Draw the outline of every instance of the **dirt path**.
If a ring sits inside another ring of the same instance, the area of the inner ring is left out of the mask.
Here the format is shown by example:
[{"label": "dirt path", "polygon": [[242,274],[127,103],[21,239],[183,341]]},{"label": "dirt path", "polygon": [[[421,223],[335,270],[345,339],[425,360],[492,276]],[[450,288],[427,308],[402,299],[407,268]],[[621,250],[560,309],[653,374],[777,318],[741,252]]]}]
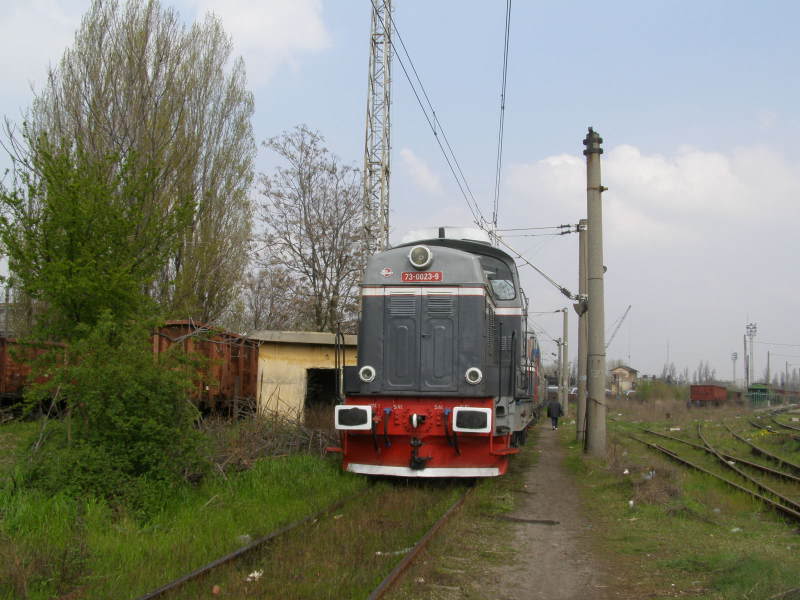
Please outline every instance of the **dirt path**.
[{"label": "dirt path", "polygon": [[492,569],[493,580],[497,582],[497,600],[545,599],[550,600],[604,600],[610,597],[606,585],[607,577],[598,561],[593,558],[588,547],[589,524],[581,512],[577,489],[564,466],[565,450],[558,440],[558,432],[552,430],[548,420],[540,426],[538,448],[539,460],[525,475],[525,485],[517,501],[517,507],[510,515],[513,533],[509,543],[519,558],[514,565],[499,565]]}]

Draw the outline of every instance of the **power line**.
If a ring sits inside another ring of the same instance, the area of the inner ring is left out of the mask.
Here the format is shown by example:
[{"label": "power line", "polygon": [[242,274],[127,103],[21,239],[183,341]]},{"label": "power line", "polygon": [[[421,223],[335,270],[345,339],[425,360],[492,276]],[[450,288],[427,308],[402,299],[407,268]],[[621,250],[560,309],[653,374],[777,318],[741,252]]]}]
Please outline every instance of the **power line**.
[{"label": "power line", "polygon": [[525,231],[539,230],[558,229],[568,229],[576,226],[575,225],[567,224],[561,224],[563,225],[553,226],[527,227],[521,228],[504,228],[506,229],[499,228],[495,231],[502,232]]},{"label": "power line", "polygon": [[511,0],[507,0],[505,26],[503,62],[501,85],[499,125],[498,129],[497,148],[496,168],[492,223],[493,230],[497,229],[502,161],[503,148],[504,126],[505,107],[507,86],[507,72],[509,49]]},{"label": "power line", "polygon": [[578,296],[575,295],[566,288],[557,283],[554,279],[549,276],[543,271],[532,263],[511,246],[500,236],[496,236],[498,242],[507,248],[511,252],[516,255],[516,258],[528,266],[532,268],[543,277],[564,295],[571,300],[579,300]]},{"label": "power line", "polygon": [[516,234],[512,234],[506,235],[503,237],[510,238],[542,237],[561,236],[578,232],[578,229],[572,230],[565,230],[560,232],[552,233],[538,233]]},{"label": "power line", "polygon": [[800,344],[795,344],[779,343],[769,342],[757,340],[753,340],[752,343],[754,343],[766,345],[781,346],[788,347],[800,347]]},{"label": "power line", "polygon": [[[415,76],[420,88],[419,93],[399,52],[392,38],[390,42],[398,61],[420,107],[465,201],[473,216],[474,222],[479,228],[488,233],[486,226],[487,222],[468,184],[458,161],[447,138],[445,131],[437,117],[436,112],[423,85],[399,30],[391,14],[388,14],[390,25],[396,34],[411,69]],[[505,240],[495,234],[496,243],[503,245],[525,264],[531,267],[567,297],[574,300],[579,299],[567,289],[559,284],[508,244]],[[507,0],[506,29],[506,37],[505,41],[503,87],[501,107],[501,126],[500,139],[502,139],[502,114],[504,110],[507,75],[508,43],[510,27],[510,0]],[[446,152],[437,132],[437,124],[450,154]],[[430,110],[430,116],[420,96],[420,91],[425,99]],[[373,7],[377,10],[375,0],[371,0]],[[501,148],[498,157],[501,158]],[[383,19],[379,16],[383,24]]]},{"label": "power line", "polygon": [[[393,39],[390,42],[407,80],[436,140],[440,150],[464,198],[476,224],[480,227],[485,219],[464,175],[461,167],[450,144],[446,134],[419,76],[399,30],[394,19],[390,14],[388,18],[390,22],[390,26],[395,32],[412,71],[419,85],[419,92],[404,62],[398,51]],[[429,111],[423,103],[420,92],[429,106]],[[445,144],[443,145],[439,135],[440,131]],[[374,8],[376,0],[371,0]],[[448,151],[444,151],[446,146]]]}]

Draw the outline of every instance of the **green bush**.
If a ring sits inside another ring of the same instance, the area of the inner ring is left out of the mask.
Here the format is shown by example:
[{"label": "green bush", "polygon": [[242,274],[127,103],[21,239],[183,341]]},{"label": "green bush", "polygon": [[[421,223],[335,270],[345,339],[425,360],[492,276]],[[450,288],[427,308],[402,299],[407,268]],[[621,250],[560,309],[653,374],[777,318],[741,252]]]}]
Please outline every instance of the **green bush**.
[{"label": "green bush", "polygon": [[33,405],[61,405],[63,416],[59,421],[46,420],[32,447],[23,477],[26,484],[50,492],[64,491],[74,495],[89,493],[112,500],[125,499],[126,505],[137,510],[156,509],[165,493],[178,482],[203,468],[199,450],[201,437],[193,425],[198,413],[188,397],[195,365],[181,352],[153,355],[150,343],[150,328],[139,324],[118,323],[106,312],[94,327],[86,328],[85,335],[65,348],[54,351],[35,368],[39,383],[31,387],[25,398]]}]

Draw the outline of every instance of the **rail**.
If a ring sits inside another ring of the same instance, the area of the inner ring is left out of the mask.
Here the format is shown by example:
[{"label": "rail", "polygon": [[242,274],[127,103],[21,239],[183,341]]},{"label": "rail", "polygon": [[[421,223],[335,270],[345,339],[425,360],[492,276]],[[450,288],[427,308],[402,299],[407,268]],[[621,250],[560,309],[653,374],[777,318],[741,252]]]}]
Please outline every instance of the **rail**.
[{"label": "rail", "polygon": [[462,506],[473,487],[469,487],[448,509],[432,526],[375,589],[368,598],[368,600],[377,600],[383,597],[386,592],[396,583],[404,572],[441,527]]}]

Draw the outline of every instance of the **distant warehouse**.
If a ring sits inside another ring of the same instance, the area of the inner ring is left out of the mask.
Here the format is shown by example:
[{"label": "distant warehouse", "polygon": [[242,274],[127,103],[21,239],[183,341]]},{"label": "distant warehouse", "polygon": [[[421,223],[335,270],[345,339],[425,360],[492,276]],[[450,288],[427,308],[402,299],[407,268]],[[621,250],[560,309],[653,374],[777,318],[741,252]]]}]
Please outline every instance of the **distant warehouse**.
[{"label": "distant warehouse", "polygon": [[337,390],[337,367],[357,364],[357,337],[353,335],[340,335],[337,343],[337,334],[320,332],[274,331],[255,331],[248,335],[249,339],[257,341],[259,345],[258,391],[258,412],[274,412],[296,418],[304,418],[307,408],[330,406],[335,403]]}]

